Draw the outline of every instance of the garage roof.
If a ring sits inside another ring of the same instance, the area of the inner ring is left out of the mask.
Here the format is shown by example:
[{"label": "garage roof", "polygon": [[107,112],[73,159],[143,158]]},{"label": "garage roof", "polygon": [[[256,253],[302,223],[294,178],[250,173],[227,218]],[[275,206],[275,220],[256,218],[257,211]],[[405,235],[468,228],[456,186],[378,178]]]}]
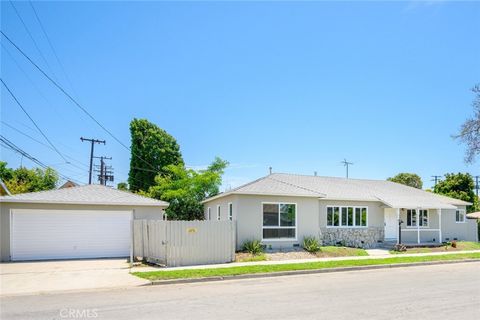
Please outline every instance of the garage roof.
[{"label": "garage roof", "polygon": [[127,191],[123,191],[100,185],[87,185],[61,189],[37,192],[18,194],[10,196],[0,196],[0,203],[45,203],[68,204],[111,205],[140,206],[160,206],[167,207],[170,203],[163,201],[154,199],[138,195]]},{"label": "garage roof", "polygon": [[454,209],[458,206],[470,205],[470,203],[436,194],[389,181],[381,180],[351,179],[332,177],[311,176],[291,174],[274,173],[232,190],[203,201],[208,202],[214,199],[231,194],[270,195],[313,197],[324,199],[333,200],[378,201],[390,207],[397,208],[431,208]]}]

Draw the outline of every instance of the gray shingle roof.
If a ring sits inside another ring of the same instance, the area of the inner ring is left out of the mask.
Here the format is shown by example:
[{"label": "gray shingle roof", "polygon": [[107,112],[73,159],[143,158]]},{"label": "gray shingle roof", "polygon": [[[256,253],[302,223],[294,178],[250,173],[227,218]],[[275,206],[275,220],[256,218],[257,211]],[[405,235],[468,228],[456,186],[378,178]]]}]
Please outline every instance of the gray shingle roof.
[{"label": "gray shingle roof", "polygon": [[0,203],[9,203],[13,202],[20,203],[47,203],[70,204],[84,204],[107,205],[143,206],[168,206],[168,202],[158,200],[123,191],[100,185],[87,185],[61,189],[37,192],[18,194],[10,196],[0,196]]},{"label": "gray shingle roof", "polygon": [[381,180],[348,179],[344,178],[312,176],[276,173],[259,179],[217,196],[206,200],[207,201],[230,194],[283,195],[294,196],[315,197],[336,200],[379,201],[391,207],[398,208],[433,208],[452,209],[459,205],[469,205],[470,203],[436,194],[389,181]]}]

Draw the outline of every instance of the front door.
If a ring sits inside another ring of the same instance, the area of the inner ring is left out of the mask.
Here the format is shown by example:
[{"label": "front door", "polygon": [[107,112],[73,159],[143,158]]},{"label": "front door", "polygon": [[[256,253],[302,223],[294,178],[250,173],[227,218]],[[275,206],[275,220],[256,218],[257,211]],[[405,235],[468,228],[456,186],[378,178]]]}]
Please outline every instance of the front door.
[{"label": "front door", "polygon": [[388,240],[397,239],[398,224],[397,217],[397,213],[393,210],[385,210],[384,216],[385,234],[385,239]]}]

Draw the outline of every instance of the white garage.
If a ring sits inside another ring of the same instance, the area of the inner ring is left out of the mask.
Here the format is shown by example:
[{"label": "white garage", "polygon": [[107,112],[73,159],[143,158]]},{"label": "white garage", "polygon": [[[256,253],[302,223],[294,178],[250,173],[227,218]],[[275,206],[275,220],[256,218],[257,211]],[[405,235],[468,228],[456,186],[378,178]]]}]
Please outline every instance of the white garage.
[{"label": "white garage", "polygon": [[132,211],[53,210],[17,209],[12,211],[11,222],[11,260],[15,261],[22,260],[91,258],[102,257],[129,257],[131,240],[130,231],[130,225],[132,218]]},{"label": "white garage", "polygon": [[90,185],[64,189],[0,197],[1,209],[1,261],[10,261],[97,258],[126,257],[130,255],[132,238],[131,231],[131,223],[134,218],[147,219],[163,219],[163,212],[169,203],[98,185]]}]

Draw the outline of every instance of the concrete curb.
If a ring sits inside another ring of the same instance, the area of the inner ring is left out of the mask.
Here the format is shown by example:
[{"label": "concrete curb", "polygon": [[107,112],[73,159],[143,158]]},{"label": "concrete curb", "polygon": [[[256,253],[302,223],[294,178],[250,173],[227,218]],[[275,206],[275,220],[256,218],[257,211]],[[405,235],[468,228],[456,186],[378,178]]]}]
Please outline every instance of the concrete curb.
[{"label": "concrete curb", "polygon": [[220,281],[243,279],[266,278],[273,277],[297,275],[303,275],[325,273],[356,271],[381,269],[396,268],[421,266],[449,264],[468,263],[476,262],[480,264],[480,259],[465,259],[463,260],[431,261],[427,262],[402,263],[378,265],[360,266],[349,267],[329,268],[319,269],[303,270],[285,271],[266,273],[257,273],[240,275],[224,276],[218,276],[199,278],[173,279],[171,280],[155,280],[148,284],[140,285],[143,286],[176,284],[194,283]]}]

